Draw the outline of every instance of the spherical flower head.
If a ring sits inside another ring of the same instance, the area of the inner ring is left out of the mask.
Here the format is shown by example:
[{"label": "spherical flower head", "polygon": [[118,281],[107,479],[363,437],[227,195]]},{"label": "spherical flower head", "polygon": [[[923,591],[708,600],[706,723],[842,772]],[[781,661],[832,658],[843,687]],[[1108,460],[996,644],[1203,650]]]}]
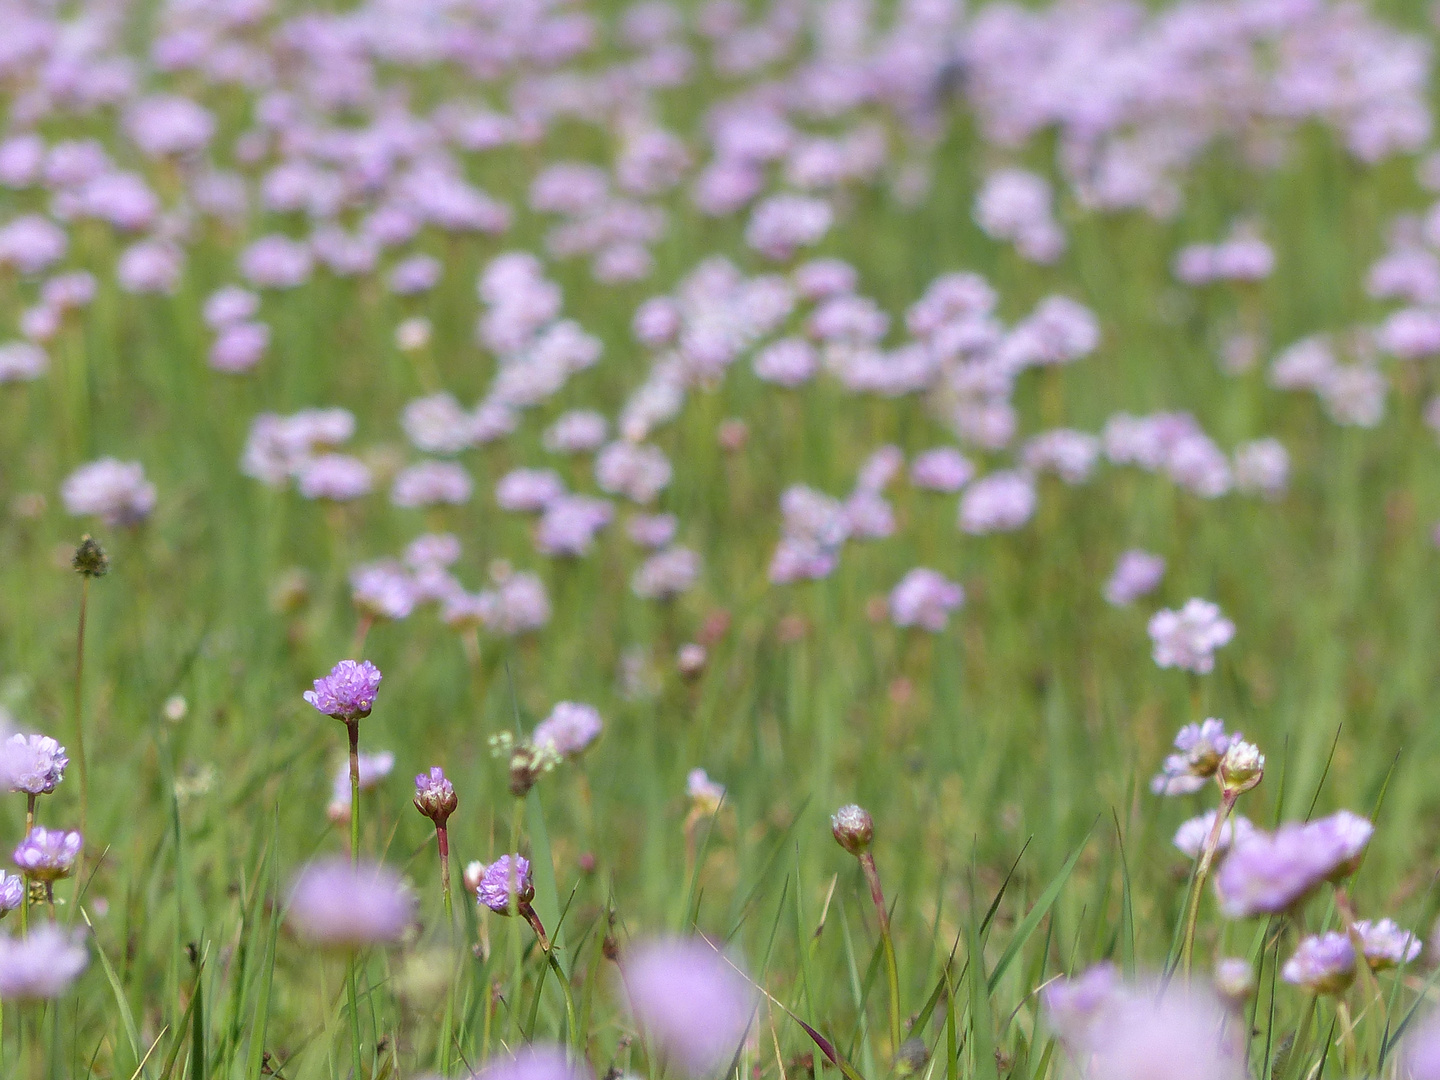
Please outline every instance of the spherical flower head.
[{"label": "spherical flower head", "polygon": [[1315,994],[1341,994],[1355,978],[1356,958],[1353,946],[1347,935],[1335,931],[1304,938],[1284,966],[1281,973],[1284,980]]},{"label": "spherical flower head", "polygon": [[888,598],[890,616],[895,625],[902,627],[918,626],[932,633],[941,633],[948,624],[950,612],[964,603],[964,588],[936,571],[921,566],[909,571],[893,589]]},{"label": "spherical flower head", "polygon": [[1331,881],[1339,881],[1354,873],[1374,831],[1374,826],[1369,820],[1348,810],[1342,810],[1310,823],[1307,828],[1316,840],[1317,846],[1332,863],[1324,877]]},{"label": "spherical flower head", "polygon": [[1236,794],[1248,791],[1260,783],[1264,771],[1265,757],[1254,744],[1245,741],[1237,736],[1227,749],[1219,764],[1218,775],[1221,787],[1227,793]]},{"label": "spherical flower head", "polygon": [[49,830],[36,825],[15,850],[13,856],[14,861],[24,874],[37,880],[51,882],[66,877],[71,873],[82,846],[82,836],[77,832],[66,832],[62,830]]},{"label": "spherical flower head", "polygon": [[1353,928],[1360,941],[1363,955],[1372,970],[1382,970],[1408,964],[1418,957],[1422,949],[1421,941],[1412,933],[1404,930],[1388,918],[1375,922],[1361,920],[1354,922]]},{"label": "spherical flower head", "polygon": [[1083,1077],[1091,1080],[1245,1080],[1243,1040],[1235,1040],[1232,1023],[1227,1029],[1225,1010],[1219,1001],[1206,992],[1172,985],[1163,992],[1153,986],[1130,988],[1099,1014],[1089,1033]]},{"label": "spherical flower head", "polygon": [[1252,964],[1246,959],[1234,957],[1224,957],[1216,962],[1213,978],[1215,989],[1224,1000],[1237,1007],[1253,995],[1256,987],[1255,973]]},{"label": "spherical flower head", "polygon": [[114,458],[107,457],[81,466],[68,476],[61,487],[61,496],[67,512],[73,516],[98,516],[108,525],[114,527],[138,525],[149,517],[157,503],[156,487],[146,480],[142,465],[137,462],[122,462]]},{"label": "spherical flower head", "polygon": [[708,1075],[730,1061],[745,1035],[754,1005],[750,983],[722,953],[705,940],[676,938],[640,943],[623,956],[625,984],[635,1016],[649,1038],[693,1076]]},{"label": "spherical flower head", "polygon": [[76,573],[88,578],[104,576],[109,570],[109,558],[101,545],[87,534],[82,537],[72,559],[72,567]]},{"label": "spherical flower head", "polygon": [[523,1045],[513,1056],[501,1055],[488,1060],[476,1076],[478,1080],[591,1080],[591,1074],[581,1063],[571,1061],[562,1047],[537,1044]]},{"label": "spherical flower head", "polygon": [[20,875],[8,875],[0,870],[0,917],[9,912],[17,909],[22,905],[25,895],[25,881]]},{"label": "spherical flower head", "polygon": [[1232,918],[1279,913],[1295,906],[1324,882],[1338,880],[1353,872],[1374,828],[1369,821],[1347,811],[1342,811],[1308,824],[1288,823],[1271,834],[1257,830],[1236,841],[1216,876],[1216,889],[1222,912]]},{"label": "spherical flower head", "polygon": [[528,907],[534,896],[534,888],[529,860],[517,854],[501,856],[486,868],[476,889],[478,903],[498,914],[508,915]]},{"label": "spherical flower head", "polygon": [[832,832],[836,840],[847,852],[858,857],[867,852],[873,839],[874,825],[871,815],[857,804],[850,804],[840,808],[831,817]]},{"label": "spherical flower head", "polygon": [[327,948],[350,949],[398,941],[412,922],[413,899],[398,875],[382,865],[366,863],[352,865],[347,859],[334,858],[313,862],[301,872],[291,889],[287,919],[297,936],[311,944]]},{"label": "spherical flower head", "polygon": [[1153,793],[1161,795],[1179,795],[1193,793],[1202,789],[1207,781],[1216,774],[1224,756],[1239,736],[1226,732],[1223,721],[1215,718],[1208,718],[1200,724],[1190,724],[1181,728],[1174,742],[1176,752],[1165,759],[1161,773],[1152,779],[1151,788]]},{"label": "spherical flower head", "polygon": [[443,827],[449,816],[457,809],[458,801],[451,781],[445,777],[442,767],[437,766],[431,768],[427,774],[416,775],[416,790],[412,801],[418,811],[433,821],[439,827]]},{"label": "spherical flower head", "polygon": [[595,707],[586,704],[565,701],[558,703],[547,718],[536,727],[531,740],[536,747],[548,744],[560,757],[569,758],[577,756],[590,746],[600,735],[603,721]]},{"label": "spherical flower head", "polygon": [[1192,598],[1178,611],[1162,609],[1151,618],[1148,629],[1153,643],[1154,663],[1163,668],[1174,667],[1200,674],[1210,673],[1214,667],[1213,652],[1233,639],[1235,632],[1234,624],[1223,617],[1217,605],[1199,598]]},{"label": "spherical flower head", "polygon": [[1117,971],[1112,964],[1106,962],[1095,965],[1078,976],[1056,979],[1045,986],[1040,995],[1049,1025],[1066,1046],[1077,1049],[1085,1045],[1089,1033],[1097,1018],[1117,1001],[1122,988]]},{"label": "spherical flower head", "polygon": [[[1212,810],[1202,815],[1189,819],[1180,826],[1172,841],[1176,848],[1192,859],[1198,859],[1202,849],[1213,831],[1217,811]],[[1221,827],[1216,850],[1217,854],[1228,851],[1239,837],[1242,841],[1257,830],[1251,821],[1241,815],[1231,815]]]},{"label": "spherical flower head", "polygon": [[325,715],[348,722],[368,716],[372,710],[382,677],[381,672],[369,661],[342,660],[333,667],[329,675],[314,682],[314,689],[303,694],[304,700]]},{"label": "spherical flower head", "polygon": [[53,792],[62,779],[69,761],[64,748],[55,740],[46,736],[15,734],[0,744],[0,776],[12,791],[21,792],[31,795],[47,794]]},{"label": "spherical flower head", "polygon": [[49,1000],[61,996],[88,964],[88,954],[81,935],[69,933],[51,922],[32,928],[26,937],[19,939],[0,935],[0,1000],[13,1001]]}]

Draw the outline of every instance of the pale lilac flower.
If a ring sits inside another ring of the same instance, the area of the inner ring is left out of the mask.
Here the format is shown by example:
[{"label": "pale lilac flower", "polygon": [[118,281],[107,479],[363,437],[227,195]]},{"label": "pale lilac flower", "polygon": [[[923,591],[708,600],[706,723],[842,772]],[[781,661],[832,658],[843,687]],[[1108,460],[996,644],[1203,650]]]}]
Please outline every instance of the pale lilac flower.
[{"label": "pale lilac flower", "polygon": [[47,218],[36,214],[26,214],[12,219],[0,228],[0,265],[12,266],[23,275],[35,275],[43,272],[63,258],[68,246],[68,239],[64,230]]},{"label": "pale lilac flower", "polygon": [[391,291],[399,295],[415,295],[432,289],[440,280],[442,268],[438,260],[428,255],[418,254],[409,257],[396,264],[389,275],[388,283]]},{"label": "pale lilac flower", "polygon": [[899,627],[918,626],[933,633],[941,633],[948,626],[949,613],[964,603],[964,589],[935,570],[916,568],[909,571],[894,588],[890,594],[888,603],[892,621]]},{"label": "pale lilac flower", "polygon": [[48,883],[69,876],[79,855],[83,842],[80,833],[61,830],[49,830],[35,825],[14,852],[13,859],[18,868],[28,877]]},{"label": "pale lilac flower", "polygon": [[538,550],[545,555],[567,557],[579,557],[587,554],[593,545],[597,534],[608,525],[613,516],[613,506],[607,501],[579,495],[565,495],[550,502],[544,510],[536,527],[535,542]]},{"label": "pale lilac flower", "polygon": [[425,461],[401,470],[394,479],[391,492],[391,502],[397,507],[416,508],[443,504],[458,505],[468,501],[472,493],[473,483],[468,473],[459,465],[452,462]]},{"label": "pale lilac flower", "polygon": [[882,491],[892,483],[904,468],[905,460],[903,452],[898,446],[886,444],[879,447],[866,458],[857,475],[856,490],[877,493]]},{"label": "pale lilac flower", "polygon": [[1281,912],[1293,906],[1326,881],[1342,877],[1352,872],[1374,829],[1368,821],[1346,811],[1307,824],[1286,823],[1272,834],[1258,831],[1235,842],[1216,876],[1216,890],[1223,914],[1235,918]]},{"label": "pale lilac flower", "polygon": [[958,491],[976,474],[975,466],[958,450],[951,447],[941,447],[919,454],[912,463],[910,471],[911,483],[917,488],[946,493]]},{"label": "pale lilac flower", "polygon": [[508,575],[493,592],[485,594],[486,625],[493,632],[512,637],[542,629],[551,619],[551,605],[543,582],[534,574],[521,572]]},{"label": "pale lilac flower", "polygon": [[798,337],[787,337],[774,342],[758,352],[751,362],[755,375],[763,381],[790,388],[798,386],[810,380],[818,369],[819,361],[814,348],[808,341]]},{"label": "pale lilac flower", "polygon": [[1284,980],[1315,994],[1339,994],[1349,987],[1355,976],[1356,958],[1352,943],[1346,934],[1336,931],[1306,937],[1300,941],[1295,951],[1282,967],[1281,974]]},{"label": "pale lilac flower", "polygon": [[1002,470],[984,476],[972,482],[961,497],[958,523],[962,531],[976,535],[1017,530],[1033,516],[1037,501],[1033,479],[1019,471]]},{"label": "pale lilac flower", "polygon": [[858,274],[853,266],[842,260],[831,258],[819,258],[800,264],[790,276],[801,296],[813,300],[853,292],[858,284]]},{"label": "pale lilac flower", "polygon": [[1104,590],[1105,599],[1115,607],[1126,606],[1157,588],[1163,578],[1166,567],[1165,558],[1137,549],[1130,549],[1121,554]]},{"label": "pale lilac flower", "polygon": [[566,495],[565,485],[557,473],[548,469],[519,468],[511,471],[500,478],[496,485],[495,492],[496,503],[504,510],[515,512],[538,513],[557,500]]},{"label": "pale lilac flower", "polygon": [[673,514],[638,514],[631,517],[627,525],[627,533],[631,540],[643,547],[654,549],[663,548],[673,540],[677,532],[678,522]]},{"label": "pale lilac flower", "polygon": [[536,746],[548,745],[561,757],[575,757],[584,751],[600,734],[602,727],[601,717],[595,708],[587,704],[564,701],[557,704],[546,719],[536,726],[531,738],[532,744]]},{"label": "pale lilac flower", "polygon": [[204,149],[214,135],[216,124],[214,117],[208,110],[186,97],[175,95],[156,95],[135,101],[124,114],[123,123],[126,133],[147,156],[158,157],[189,155]]},{"label": "pale lilac flower", "polygon": [[1231,642],[1235,633],[1234,624],[1223,617],[1217,605],[1199,598],[1191,598],[1178,612],[1164,608],[1152,617],[1147,628],[1153,643],[1154,663],[1163,668],[1176,667],[1199,674],[1210,673],[1214,667],[1213,651]]},{"label": "pale lilac flower", "polygon": [[223,327],[211,347],[208,357],[209,366],[218,371],[229,373],[242,373],[250,370],[262,359],[269,345],[271,332],[267,324],[255,322],[238,322]]},{"label": "pale lilac flower", "polygon": [[730,1061],[738,1049],[749,1026],[754,1006],[754,996],[749,982],[718,949],[703,939],[659,939],[635,945],[623,956],[624,982],[634,1014],[649,1038],[695,1077],[708,1074]]},{"label": "pale lilac flower", "polygon": [[[384,751],[358,753],[357,760],[358,786],[362,792],[375,789],[394,772],[395,756],[393,752]],[[350,775],[348,762],[344,762],[337,768],[332,785],[332,797],[348,806],[350,798]]]},{"label": "pale lilac flower", "polygon": [[424,348],[431,340],[432,326],[429,320],[422,316],[414,316],[403,320],[396,326],[394,337],[396,347],[403,352],[413,352]]},{"label": "pale lilac flower", "polygon": [[833,572],[838,564],[838,548],[824,545],[809,537],[784,536],[778,543],[768,569],[769,579],[776,584],[789,584],[797,581],[823,579]]},{"label": "pale lilac flower", "polygon": [[254,317],[259,312],[260,300],[255,293],[234,285],[227,285],[215,291],[207,298],[203,310],[203,316],[207,324],[218,331],[235,323],[242,323]]},{"label": "pale lilac flower", "polygon": [[79,467],[64,482],[61,488],[61,497],[67,512],[73,516],[97,516],[112,527],[137,525],[151,515],[156,503],[156,487],[146,480],[142,465],[137,462],[122,462],[110,456]]},{"label": "pale lilac flower", "polygon": [[1403,360],[1413,360],[1432,356],[1440,352],[1440,313],[1430,308],[1407,308],[1391,313],[1375,331],[1375,343],[1381,351]]},{"label": "pale lilac flower", "polygon": [[600,451],[595,462],[596,481],[601,489],[612,494],[620,494],[641,505],[651,503],[669,483],[673,474],[669,460],[658,447],[621,440],[609,444]]},{"label": "pale lilac flower", "polygon": [[541,440],[546,449],[553,453],[575,454],[592,452],[604,444],[608,433],[608,422],[601,413],[585,410],[574,410],[563,414],[545,430]]},{"label": "pale lilac flower", "polygon": [[800,248],[814,245],[824,237],[834,220],[834,213],[829,203],[822,199],[790,194],[783,194],[770,197],[756,206],[746,226],[745,239],[748,246],[773,260],[784,260],[793,256]]},{"label": "pale lilac flower", "polygon": [[328,675],[315,681],[313,690],[304,692],[303,699],[323,714],[346,721],[363,718],[369,715],[373,707],[382,677],[381,671],[368,661],[342,660],[336,664]]},{"label": "pale lilac flower", "polygon": [[1181,728],[1174,741],[1176,753],[1167,757],[1160,773],[1151,780],[1151,791],[1158,795],[1177,795],[1190,794],[1202,789],[1210,778],[1214,777],[1226,752],[1242,737],[1237,733],[1226,732],[1223,720],[1209,718],[1198,724],[1192,723]]},{"label": "pale lilac flower", "polygon": [[1284,493],[1287,485],[1290,465],[1289,456],[1283,445],[1277,439],[1267,438],[1246,443],[1236,447],[1234,454],[1234,476],[1236,487],[1241,491],[1255,493],[1271,499],[1277,498]]},{"label": "pale lilac flower", "polygon": [[1098,1018],[1117,1004],[1124,989],[1113,963],[1103,962],[1091,967],[1078,976],[1057,978],[1045,985],[1040,994],[1047,1021],[1062,1042],[1074,1051],[1083,1049]]},{"label": "pale lilac flower", "polygon": [[1432,1012],[1423,1023],[1416,1027],[1406,1038],[1403,1055],[1406,1080],[1440,1080],[1440,1014]]},{"label": "pale lilac flower", "polygon": [[357,457],[336,453],[327,453],[308,460],[300,467],[297,477],[297,490],[307,499],[337,502],[353,501],[369,494],[374,486],[370,468]]},{"label": "pale lilac flower", "polygon": [[1353,924],[1353,929],[1360,938],[1364,957],[1372,969],[1379,970],[1405,965],[1417,959],[1422,949],[1422,943],[1413,933],[1403,930],[1391,920],[1387,918],[1379,921],[1359,920]]},{"label": "pale lilac flower", "polygon": [[638,596],[648,599],[669,600],[687,591],[696,583],[700,570],[700,558],[694,551],[683,547],[671,547],[648,558],[636,571],[631,580],[631,589]]},{"label": "pale lilac flower", "polygon": [[350,577],[353,604],[362,614],[372,618],[401,620],[409,616],[420,599],[414,578],[395,560],[383,559],[358,565],[351,570]]},{"label": "pale lilac flower", "polygon": [[665,295],[646,300],[637,308],[631,324],[631,331],[636,341],[653,349],[671,343],[681,329],[684,317],[677,302]]},{"label": "pale lilac flower", "polygon": [[133,294],[171,294],[178,285],[183,267],[183,256],[179,247],[164,240],[144,240],[131,245],[123,251],[117,264],[117,277],[122,289]]},{"label": "pale lilac flower", "polygon": [[1064,250],[1065,238],[1052,217],[1052,193],[1049,183],[1037,174],[1019,168],[1005,168],[989,174],[976,197],[973,217],[983,232],[994,239],[1011,241],[1024,258],[1040,263],[1053,263]]},{"label": "pale lilac flower", "polygon": [[686,794],[695,804],[712,812],[720,806],[726,796],[726,787],[712,780],[704,769],[696,767],[687,774]]},{"label": "pale lilac flower", "polygon": [[24,901],[26,888],[24,878],[19,875],[9,875],[0,870],[0,917],[21,907]]},{"label": "pale lilac flower", "polygon": [[14,341],[0,344],[0,384],[22,381],[32,381],[43,376],[48,369],[49,359],[44,349],[28,341]]},{"label": "pale lilac flower", "polygon": [[476,442],[476,423],[472,414],[465,411],[450,393],[439,393],[411,401],[403,409],[401,421],[403,430],[414,446],[423,452],[453,456]]},{"label": "pale lilac flower", "polygon": [[307,245],[279,234],[272,234],[260,238],[250,244],[240,255],[239,268],[241,276],[258,288],[289,289],[304,284],[311,276],[313,265],[311,250]]},{"label": "pale lilac flower", "polygon": [[529,860],[519,854],[501,856],[486,868],[476,890],[478,903],[498,914],[507,915],[512,913],[512,907],[522,911],[534,897],[534,888]]},{"label": "pale lilac flower", "polygon": [[897,527],[893,511],[889,502],[873,491],[860,488],[851,494],[843,504],[844,517],[847,536],[853,540],[883,539],[893,535]]},{"label": "pale lilac flower", "polygon": [[1078,1050],[1071,1050],[1085,1080],[1180,1080],[1246,1080],[1244,1039],[1237,1039],[1227,1024],[1227,1014],[1222,1004],[1208,993],[1173,984],[1162,991],[1156,986],[1129,987],[1100,1010]]},{"label": "pale lilac flower", "polygon": [[289,897],[286,920],[300,939],[321,947],[351,949],[398,942],[412,923],[414,900],[398,875],[383,865],[364,863],[354,867],[347,859],[333,858],[313,862],[298,875]]},{"label": "pale lilac flower", "polygon": [[462,552],[461,543],[457,537],[448,533],[424,534],[418,537],[407,546],[403,555],[403,561],[410,567],[417,570],[430,567],[448,567],[458,561]]},{"label": "pale lilac flower", "polygon": [[1026,319],[1016,325],[1005,345],[1006,349],[1027,364],[1044,366],[1068,364],[1093,352],[1100,343],[1100,327],[1095,315],[1083,305],[1063,295],[1054,295],[1043,299]]},{"label": "pale lilac flower", "polygon": [[23,938],[0,936],[0,1000],[15,1001],[49,1000],[61,997],[88,964],[88,953],[81,934],[68,931],[52,923],[44,923],[34,928]]},{"label": "pale lilac flower", "polygon": [[476,1075],[476,1080],[593,1080],[590,1071],[578,1062],[572,1061],[562,1047],[537,1044],[522,1045],[513,1055],[504,1054],[493,1057],[487,1061]]},{"label": "pale lilac flower", "polygon": [[412,799],[417,810],[443,828],[448,818],[458,806],[458,800],[452,783],[445,775],[442,767],[434,766],[426,773],[418,774],[415,778],[416,789]]},{"label": "pale lilac flower", "polygon": [[1035,436],[1021,448],[1021,459],[1026,468],[1034,472],[1053,471],[1068,484],[1077,485],[1089,479],[1100,453],[1100,440],[1088,434],[1067,429],[1057,429]]},{"label": "pale lilac flower", "polygon": [[[1189,819],[1179,827],[1172,840],[1174,846],[1191,859],[1198,859],[1214,828],[1217,811],[1211,810],[1202,815]],[[1221,827],[1216,850],[1218,854],[1229,850],[1237,838],[1242,841],[1255,831],[1255,826],[1247,818],[1232,813]]]},{"label": "pale lilac flower", "polygon": [[10,790],[35,795],[52,793],[63,778],[69,762],[64,747],[51,737],[36,734],[27,735],[16,733],[0,744],[0,781],[8,785]]},{"label": "pale lilac flower", "polygon": [[1337,364],[1333,349],[1328,339],[1322,336],[1313,336],[1292,344],[1275,357],[1271,364],[1268,377],[1270,384],[1278,389],[1318,391],[1327,383]]},{"label": "pale lilac flower", "polygon": [[1339,424],[1369,428],[1375,427],[1383,420],[1388,384],[1382,372],[1368,363],[1357,363],[1336,367],[1330,371],[1319,388],[1319,392],[1332,418]]}]

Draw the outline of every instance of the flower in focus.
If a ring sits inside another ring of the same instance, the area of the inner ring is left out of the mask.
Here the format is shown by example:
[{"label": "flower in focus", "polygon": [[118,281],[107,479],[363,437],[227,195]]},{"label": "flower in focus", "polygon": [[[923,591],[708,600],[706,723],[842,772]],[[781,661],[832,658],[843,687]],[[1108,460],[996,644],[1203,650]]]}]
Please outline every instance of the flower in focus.
[{"label": "flower in focus", "polygon": [[1199,724],[1190,724],[1181,728],[1173,744],[1177,752],[1167,757],[1161,772],[1151,780],[1151,792],[1158,795],[1185,795],[1201,790],[1209,779],[1215,775],[1225,754],[1233,743],[1239,740],[1240,735],[1227,733],[1221,720],[1210,718]]},{"label": "flower in focus", "polygon": [[0,1000],[16,1001],[54,999],[63,994],[88,964],[88,954],[81,935],[70,933],[53,924],[49,923],[33,928],[25,938],[0,937]]},{"label": "flower in focus", "polygon": [[415,777],[416,787],[413,802],[417,810],[430,819],[438,826],[443,827],[458,805],[458,800],[452,782],[445,776],[442,767],[436,766],[431,768],[427,774],[420,774]]},{"label": "flower in focus", "polygon": [[1200,674],[1208,673],[1214,669],[1213,652],[1233,640],[1235,632],[1234,624],[1223,617],[1217,605],[1199,598],[1191,598],[1178,612],[1164,608],[1151,618],[1148,629],[1152,641],[1155,664],[1163,668],[1174,667]]},{"label": "flower in focus", "polygon": [[35,795],[52,793],[63,778],[69,760],[63,747],[53,738],[36,734],[29,735],[15,734],[0,744],[0,780],[7,784],[10,790]]},{"label": "flower in focus", "polygon": [[498,914],[508,915],[515,911],[523,912],[535,895],[529,860],[517,854],[513,855],[502,855],[485,869],[475,890],[479,904]]},{"label": "flower in focus", "polygon": [[354,866],[346,859],[334,858],[311,863],[297,877],[290,894],[287,919],[297,936],[314,945],[349,949],[398,941],[412,922],[413,899],[398,875],[383,865],[362,863]]},{"label": "flower in focus", "polygon": [[715,948],[702,938],[653,940],[630,948],[622,958],[625,982],[632,1009],[647,1035],[695,1077],[713,1072],[732,1058],[747,1031],[753,1007],[753,994],[748,980]]},{"label": "flower in focus", "polygon": [[840,846],[853,855],[858,856],[867,851],[873,839],[874,825],[871,815],[861,807],[855,804],[850,804],[840,808],[831,817],[832,832]]},{"label": "flower in focus", "polygon": [[1407,964],[1415,960],[1422,950],[1422,943],[1413,933],[1403,930],[1389,918],[1378,921],[1358,920],[1353,925],[1353,929],[1360,939],[1363,955],[1370,967],[1375,970],[1382,970]]},{"label": "flower in focus", "polygon": [[49,882],[69,876],[82,847],[82,836],[77,832],[67,832],[63,830],[49,830],[36,825],[15,850],[13,856],[14,862],[25,875],[40,881]]},{"label": "flower in focus", "polygon": [[600,734],[602,727],[601,717],[595,708],[587,704],[560,701],[552,710],[548,717],[535,728],[530,741],[535,745],[547,744],[561,757],[575,757],[585,750]]},{"label": "flower in focus", "polygon": [[1223,790],[1232,795],[1248,791],[1257,785],[1263,777],[1265,758],[1256,745],[1245,741],[1237,734],[1232,740],[1221,760],[1218,769],[1218,779]]},{"label": "flower in focus", "polygon": [[1284,980],[1315,994],[1339,994],[1347,988],[1355,977],[1356,965],[1355,951],[1347,935],[1336,931],[1304,938],[1284,965],[1281,973]]},{"label": "flower in focus", "polygon": [[335,665],[329,675],[314,682],[314,689],[303,694],[303,699],[322,713],[347,722],[368,716],[372,710],[382,677],[381,672],[369,661],[342,660]]}]

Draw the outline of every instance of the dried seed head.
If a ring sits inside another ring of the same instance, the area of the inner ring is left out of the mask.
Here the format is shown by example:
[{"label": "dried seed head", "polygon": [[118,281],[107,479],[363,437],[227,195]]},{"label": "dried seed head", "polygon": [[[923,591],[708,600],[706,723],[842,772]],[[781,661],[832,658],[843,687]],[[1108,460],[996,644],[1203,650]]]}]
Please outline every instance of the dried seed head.
[{"label": "dried seed head", "polygon": [[101,545],[86,533],[82,538],[74,553],[72,564],[74,571],[87,578],[94,578],[106,575],[109,568],[109,558]]}]

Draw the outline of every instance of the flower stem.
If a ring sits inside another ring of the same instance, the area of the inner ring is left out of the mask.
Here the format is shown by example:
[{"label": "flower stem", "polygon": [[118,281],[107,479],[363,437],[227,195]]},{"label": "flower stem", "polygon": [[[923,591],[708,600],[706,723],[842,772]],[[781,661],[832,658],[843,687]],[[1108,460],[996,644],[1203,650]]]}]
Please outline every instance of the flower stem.
[{"label": "flower stem", "polygon": [[[80,801],[79,828],[82,835],[86,833],[88,805],[88,776],[83,734],[83,716],[82,712],[83,688],[84,648],[88,608],[89,576],[82,576],[82,593],[78,623],[74,695],[74,708],[76,743],[76,755],[79,775]],[[77,877],[81,875],[77,868]]]},{"label": "flower stem", "polygon": [[453,930],[453,918],[449,856],[448,831],[445,825],[437,823],[436,827],[437,843],[441,865],[441,871],[442,891],[447,922]]},{"label": "flower stem", "polygon": [[1181,955],[1181,971],[1187,981],[1190,977],[1194,942],[1203,890],[1219,845],[1223,828],[1238,798],[1239,792],[1226,790],[1222,795],[1221,805],[1215,816],[1215,821],[1202,849],[1195,875],[1195,880],[1187,900],[1186,926]]},{"label": "flower stem", "polygon": [[870,890],[873,904],[876,910],[886,962],[889,999],[889,1023],[892,1046],[892,1053],[898,1054],[901,1043],[901,1031],[898,974],[888,911],[873,855],[867,850],[857,856]]},{"label": "flower stem", "polygon": [[[345,720],[348,735],[351,806],[350,804],[350,842],[352,866],[358,866],[360,829],[359,800],[358,719]],[[358,956],[352,952],[348,959],[347,982],[347,1004],[350,1015],[352,1062],[353,1073],[356,1080],[361,1079],[361,1036],[358,1009],[357,978]]]},{"label": "flower stem", "polygon": [[[520,912],[530,924],[536,934],[540,946],[546,957],[548,968],[553,971],[562,991],[565,1003],[568,1037],[572,1043],[577,1043],[579,1036],[576,1024],[573,998],[567,977],[557,958],[539,917],[530,904],[525,903]],[[544,983],[544,971],[542,970],[536,990],[535,1005],[537,1009]],[[531,1026],[533,1032],[533,1016]]]}]

